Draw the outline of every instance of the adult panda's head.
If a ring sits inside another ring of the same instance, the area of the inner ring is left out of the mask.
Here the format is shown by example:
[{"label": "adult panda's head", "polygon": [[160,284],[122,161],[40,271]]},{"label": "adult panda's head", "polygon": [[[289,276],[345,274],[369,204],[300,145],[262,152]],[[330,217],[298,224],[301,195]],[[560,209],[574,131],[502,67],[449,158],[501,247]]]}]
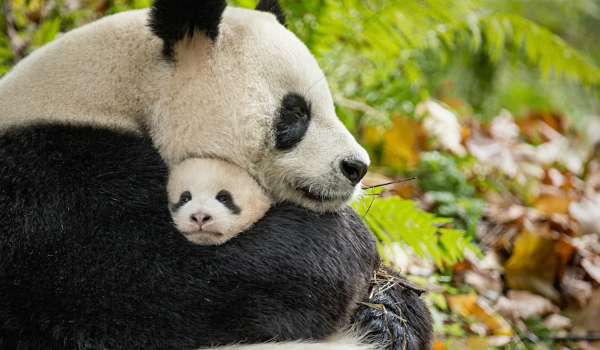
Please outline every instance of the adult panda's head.
[{"label": "adult panda's head", "polygon": [[150,13],[150,28],[163,42],[161,54],[164,66],[172,67],[168,74],[157,75],[155,79],[163,79],[165,83],[153,109],[150,130],[157,146],[168,163],[173,164],[190,157],[222,158],[241,166],[254,176],[276,201],[291,201],[318,211],[336,211],[356,195],[369,163],[368,155],[337,118],[332,97],[325,77],[314,58],[300,40],[285,27],[285,14],[276,0],[261,0],[255,10],[226,7],[224,1],[189,1],[155,0]]}]

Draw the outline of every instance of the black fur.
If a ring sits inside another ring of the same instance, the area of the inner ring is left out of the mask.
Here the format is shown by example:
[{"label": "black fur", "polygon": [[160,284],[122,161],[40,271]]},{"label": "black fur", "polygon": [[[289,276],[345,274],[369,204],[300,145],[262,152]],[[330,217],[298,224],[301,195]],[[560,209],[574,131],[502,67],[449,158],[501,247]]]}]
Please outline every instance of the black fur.
[{"label": "black fur", "polygon": [[278,0],[260,0],[256,6],[255,10],[269,12],[275,15],[277,19],[282,25],[286,26],[286,15],[284,10],[281,6]]},{"label": "black fur", "polygon": [[179,199],[177,203],[171,203],[169,204],[170,208],[170,210],[174,213],[178,211],[182,206],[189,202],[192,198],[190,191],[186,191],[182,192]]},{"label": "black fur", "polygon": [[213,42],[216,41],[219,31],[219,27],[226,4],[226,0],[154,0],[150,12],[149,26],[151,27],[153,33],[163,40],[164,44],[163,49],[163,53],[165,57],[171,60],[173,59],[173,45],[186,37],[186,36],[193,37],[195,31],[200,31],[205,33]]},{"label": "black fur", "polygon": [[226,207],[231,213],[235,215],[239,215],[241,213],[241,209],[236,205],[230,192],[226,190],[222,190],[217,194],[216,199]]},{"label": "black fur", "polygon": [[310,104],[300,95],[296,93],[289,93],[283,98],[279,113],[274,125],[275,126],[276,148],[283,151],[291,149],[297,145],[303,138],[306,133],[310,122],[311,116]]},{"label": "black fur", "polygon": [[[189,349],[217,344],[325,337],[347,323],[358,301],[364,298],[368,280],[379,260],[372,237],[356,215],[347,210],[339,214],[318,214],[287,204],[276,206],[249,231],[220,246],[198,246],[187,241],[172,225],[167,207],[166,188],[167,169],[149,140],[123,133],[86,127],[37,126],[9,131],[0,138],[0,349]],[[409,303],[403,316],[415,320],[406,324],[391,319],[400,338],[406,332],[408,341],[419,345],[425,342],[409,336],[423,334],[428,317],[422,301],[411,291],[397,288],[386,291],[383,301]],[[360,311],[355,318],[373,332],[383,332],[381,316],[370,312]]]},{"label": "black fur", "polygon": [[370,305],[361,304],[354,314],[353,321],[369,342],[384,344],[383,349],[421,350],[432,348],[433,334],[432,321],[427,307],[419,297],[422,291],[414,287],[402,276],[386,268],[385,272],[400,280],[401,284],[396,284],[394,293],[380,292],[388,287],[384,284],[380,286],[373,284],[369,289],[366,300]]}]

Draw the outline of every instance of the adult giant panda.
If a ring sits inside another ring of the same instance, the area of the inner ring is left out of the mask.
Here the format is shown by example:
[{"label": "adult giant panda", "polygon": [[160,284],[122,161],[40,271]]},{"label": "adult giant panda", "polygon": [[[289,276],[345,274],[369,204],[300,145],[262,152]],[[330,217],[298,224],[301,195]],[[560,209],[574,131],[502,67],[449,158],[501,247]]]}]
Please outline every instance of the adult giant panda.
[{"label": "adult giant panda", "polygon": [[[379,260],[370,235],[353,213],[339,209],[356,193],[369,161],[367,156],[335,116],[330,92],[317,63],[300,41],[282,26],[283,15],[276,1],[260,1],[256,11],[226,7],[224,1],[180,1],[156,0],[151,9],[116,14],[74,31],[33,53],[0,81],[0,299],[0,347],[23,349],[147,349],[190,348],[220,344],[326,338],[353,320],[360,335],[396,348],[423,349],[430,347],[431,333],[428,311],[413,289],[398,286],[370,296],[367,284]],[[225,159],[249,171],[279,204],[247,233],[219,247],[193,246],[171,227],[165,188],[166,167],[195,156]],[[390,313],[359,305],[360,300],[383,305]],[[355,340],[337,342],[343,349],[361,348]],[[309,346],[336,347],[336,341]],[[310,348],[306,343],[295,343],[300,348]]]}]

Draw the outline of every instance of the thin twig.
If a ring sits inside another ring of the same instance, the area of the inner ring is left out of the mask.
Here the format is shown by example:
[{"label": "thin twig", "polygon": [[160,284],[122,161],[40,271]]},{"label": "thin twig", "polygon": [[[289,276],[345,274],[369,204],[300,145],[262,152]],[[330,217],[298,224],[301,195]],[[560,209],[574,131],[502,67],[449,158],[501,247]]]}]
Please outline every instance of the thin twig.
[{"label": "thin twig", "polygon": [[557,341],[576,341],[589,340],[593,341],[600,340],[600,333],[576,334],[568,334],[560,336],[553,334],[545,334],[535,334],[519,335],[523,338],[528,339],[528,336],[533,336],[541,339],[545,339]]},{"label": "thin twig", "polygon": [[[372,199],[366,211],[365,212],[365,213],[361,219],[361,221],[365,221],[364,220],[371,208],[375,199]],[[363,202],[364,204],[364,200],[363,198]]]},{"label": "thin twig", "polygon": [[404,179],[390,182],[376,185],[365,187],[362,188],[364,189],[371,189],[388,185],[398,183],[400,183],[417,179],[417,177],[412,177],[410,178]]}]

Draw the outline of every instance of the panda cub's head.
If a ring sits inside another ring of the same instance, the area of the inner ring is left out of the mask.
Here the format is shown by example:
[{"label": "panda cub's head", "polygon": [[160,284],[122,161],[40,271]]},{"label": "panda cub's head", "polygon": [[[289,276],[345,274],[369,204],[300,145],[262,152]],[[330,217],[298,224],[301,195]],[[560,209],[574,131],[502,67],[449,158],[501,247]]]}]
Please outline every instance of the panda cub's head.
[{"label": "panda cub's head", "polygon": [[224,243],[249,227],[263,216],[269,208],[270,200],[255,180],[242,169],[230,163],[221,160],[193,158],[184,161],[173,168],[170,173],[167,187],[170,211],[176,228],[191,242],[202,245],[219,245]]}]

